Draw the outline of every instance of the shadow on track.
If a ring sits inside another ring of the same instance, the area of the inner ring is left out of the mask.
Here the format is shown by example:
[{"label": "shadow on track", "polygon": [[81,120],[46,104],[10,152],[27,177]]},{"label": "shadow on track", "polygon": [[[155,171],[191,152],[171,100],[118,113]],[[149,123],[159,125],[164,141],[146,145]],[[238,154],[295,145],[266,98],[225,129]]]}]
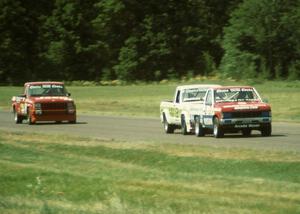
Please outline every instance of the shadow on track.
[{"label": "shadow on track", "polygon": [[[236,139],[255,138],[265,138],[282,137],[287,137],[287,135],[279,134],[273,134],[270,136],[262,136],[261,134],[257,133],[252,134],[249,136],[244,136],[240,133],[227,133],[221,138],[219,139],[226,139],[231,138]],[[214,137],[211,133],[208,133],[204,135],[206,136],[200,137],[197,138]],[[180,131],[176,131],[172,134],[175,135],[181,135],[183,136]],[[191,133],[189,133],[185,136],[192,136],[195,134]]]},{"label": "shadow on track", "polygon": [[[31,125],[32,126],[39,126],[54,125],[81,125],[88,124],[88,122],[78,122],[74,123],[62,122],[39,122]],[[26,123],[22,123],[22,125],[29,125]]]}]

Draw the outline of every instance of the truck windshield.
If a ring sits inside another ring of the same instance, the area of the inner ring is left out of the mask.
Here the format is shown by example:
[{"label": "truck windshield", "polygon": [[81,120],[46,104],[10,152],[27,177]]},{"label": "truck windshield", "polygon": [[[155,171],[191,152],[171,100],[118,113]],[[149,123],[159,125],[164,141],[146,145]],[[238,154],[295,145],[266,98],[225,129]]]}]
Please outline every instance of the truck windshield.
[{"label": "truck windshield", "polygon": [[50,84],[48,85],[34,85],[30,86],[28,92],[29,96],[66,96],[67,94],[67,92],[64,86],[62,85],[54,84]]},{"label": "truck windshield", "polygon": [[259,96],[258,96],[253,88],[230,88],[226,89],[218,89],[214,91],[215,102],[227,102],[246,101],[259,101]]},{"label": "truck windshield", "polygon": [[207,89],[199,88],[191,88],[193,89],[188,89],[184,90],[182,97],[183,95],[183,102],[188,102],[199,101],[203,101],[204,99],[204,97],[206,93]]}]

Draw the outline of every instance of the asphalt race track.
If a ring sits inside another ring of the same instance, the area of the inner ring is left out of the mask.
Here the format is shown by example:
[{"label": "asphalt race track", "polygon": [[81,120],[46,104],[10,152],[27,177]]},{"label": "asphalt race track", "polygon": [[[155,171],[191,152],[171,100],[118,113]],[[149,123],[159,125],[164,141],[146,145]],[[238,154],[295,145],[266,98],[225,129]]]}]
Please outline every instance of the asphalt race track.
[{"label": "asphalt race track", "polygon": [[30,132],[52,134],[64,134],[74,136],[89,137],[103,139],[113,139],[119,141],[151,142],[164,143],[186,144],[203,145],[207,145],[219,147],[239,147],[252,149],[267,150],[292,151],[300,152],[300,124],[296,123],[274,122],[272,136],[270,137],[261,137],[259,132],[253,132],[251,137],[242,137],[241,134],[229,135],[225,135],[225,137],[220,139],[216,139],[211,135],[198,138],[193,135],[189,135],[185,136],[181,135],[179,129],[173,134],[165,134],[159,119],[114,117],[104,116],[93,116],[79,115],[77,119],[77,124],[70,124],[64,123],[60,124],[50,123],[42,123],[34,125],[29,125],[24,122],[21,124],[15,124],[14,122],[12,113],[8,112],[0,112],[0,130]]}]

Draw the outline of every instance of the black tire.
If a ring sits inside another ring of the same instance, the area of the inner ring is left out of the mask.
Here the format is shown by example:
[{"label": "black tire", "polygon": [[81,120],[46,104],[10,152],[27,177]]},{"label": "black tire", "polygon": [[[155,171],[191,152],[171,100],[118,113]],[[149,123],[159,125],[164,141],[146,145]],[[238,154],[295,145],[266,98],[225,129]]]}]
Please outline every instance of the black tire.
[{"label": "black tire", "polygon": [[220,124],[219,119],[216,117],[214,117],[213,122],[213,134],[215,138],[222,138],[224,136],[224,132],[221,125]]},{"label": "black tire", "polygon": [[181,132],[183,135],[187,135],[188,134],[187,129],[185,118],[185,116],[183,115],[181,115]]},{"label": "black tire", "polygon": [[31,115],[29,109],[27,112],[27,121],[28,125],[32,125],[35,124],[32,120]]},{"label": "black tire", "polygon": [[165,133],[170,134],[170,133],[174,133],[175,128],[173,127],[175,126],[170,125],[167,121],[165,114],[163,114],[163,121],[164,129]]},{"label": "black tire", "polygon": [[73,121],[69,121],[70,124],[76,124],[76,120],[71,120]]},{"label": "black tire", "polygon": [[251,131],[253,130],[249,129],[244,129],[242,130],[242,134],[244,137],[248,137],[251,136]]},{"label": "black tire", "polygon": [[13,110],[14,116],[14,120],[16,124],[21,124],[23,120],[23,117],[19,115],[18,114],[15,109]]},{"label": "black tire", "polygon": [[197,117],[195,119],[195,134],[197,137],[201,137],[205,135],[204,129],[201,123],[200,124],[200,119],[201,118]]},{"label": "black tire", "polygon": [[271,136],[272,128],[271,124],[269,124],[265,125],[264,127],[262,127],[261,131],[261,135],[265,137],[270,136]]}]

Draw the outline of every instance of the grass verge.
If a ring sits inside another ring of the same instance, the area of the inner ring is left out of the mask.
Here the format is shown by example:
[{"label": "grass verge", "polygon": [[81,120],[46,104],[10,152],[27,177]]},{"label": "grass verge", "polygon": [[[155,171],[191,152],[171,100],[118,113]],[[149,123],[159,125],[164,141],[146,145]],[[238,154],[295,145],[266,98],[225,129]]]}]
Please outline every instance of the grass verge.
[{"label": "grass verge", "polygon": [[160,144],[159,142],[123,142],[71,137],[55,135],[31,134],[19,132],[0,132],[0,213],[231,213],[300,213],[300,154],[293,152],[256,151],[241,149],[226,149],[193,145]]}]

